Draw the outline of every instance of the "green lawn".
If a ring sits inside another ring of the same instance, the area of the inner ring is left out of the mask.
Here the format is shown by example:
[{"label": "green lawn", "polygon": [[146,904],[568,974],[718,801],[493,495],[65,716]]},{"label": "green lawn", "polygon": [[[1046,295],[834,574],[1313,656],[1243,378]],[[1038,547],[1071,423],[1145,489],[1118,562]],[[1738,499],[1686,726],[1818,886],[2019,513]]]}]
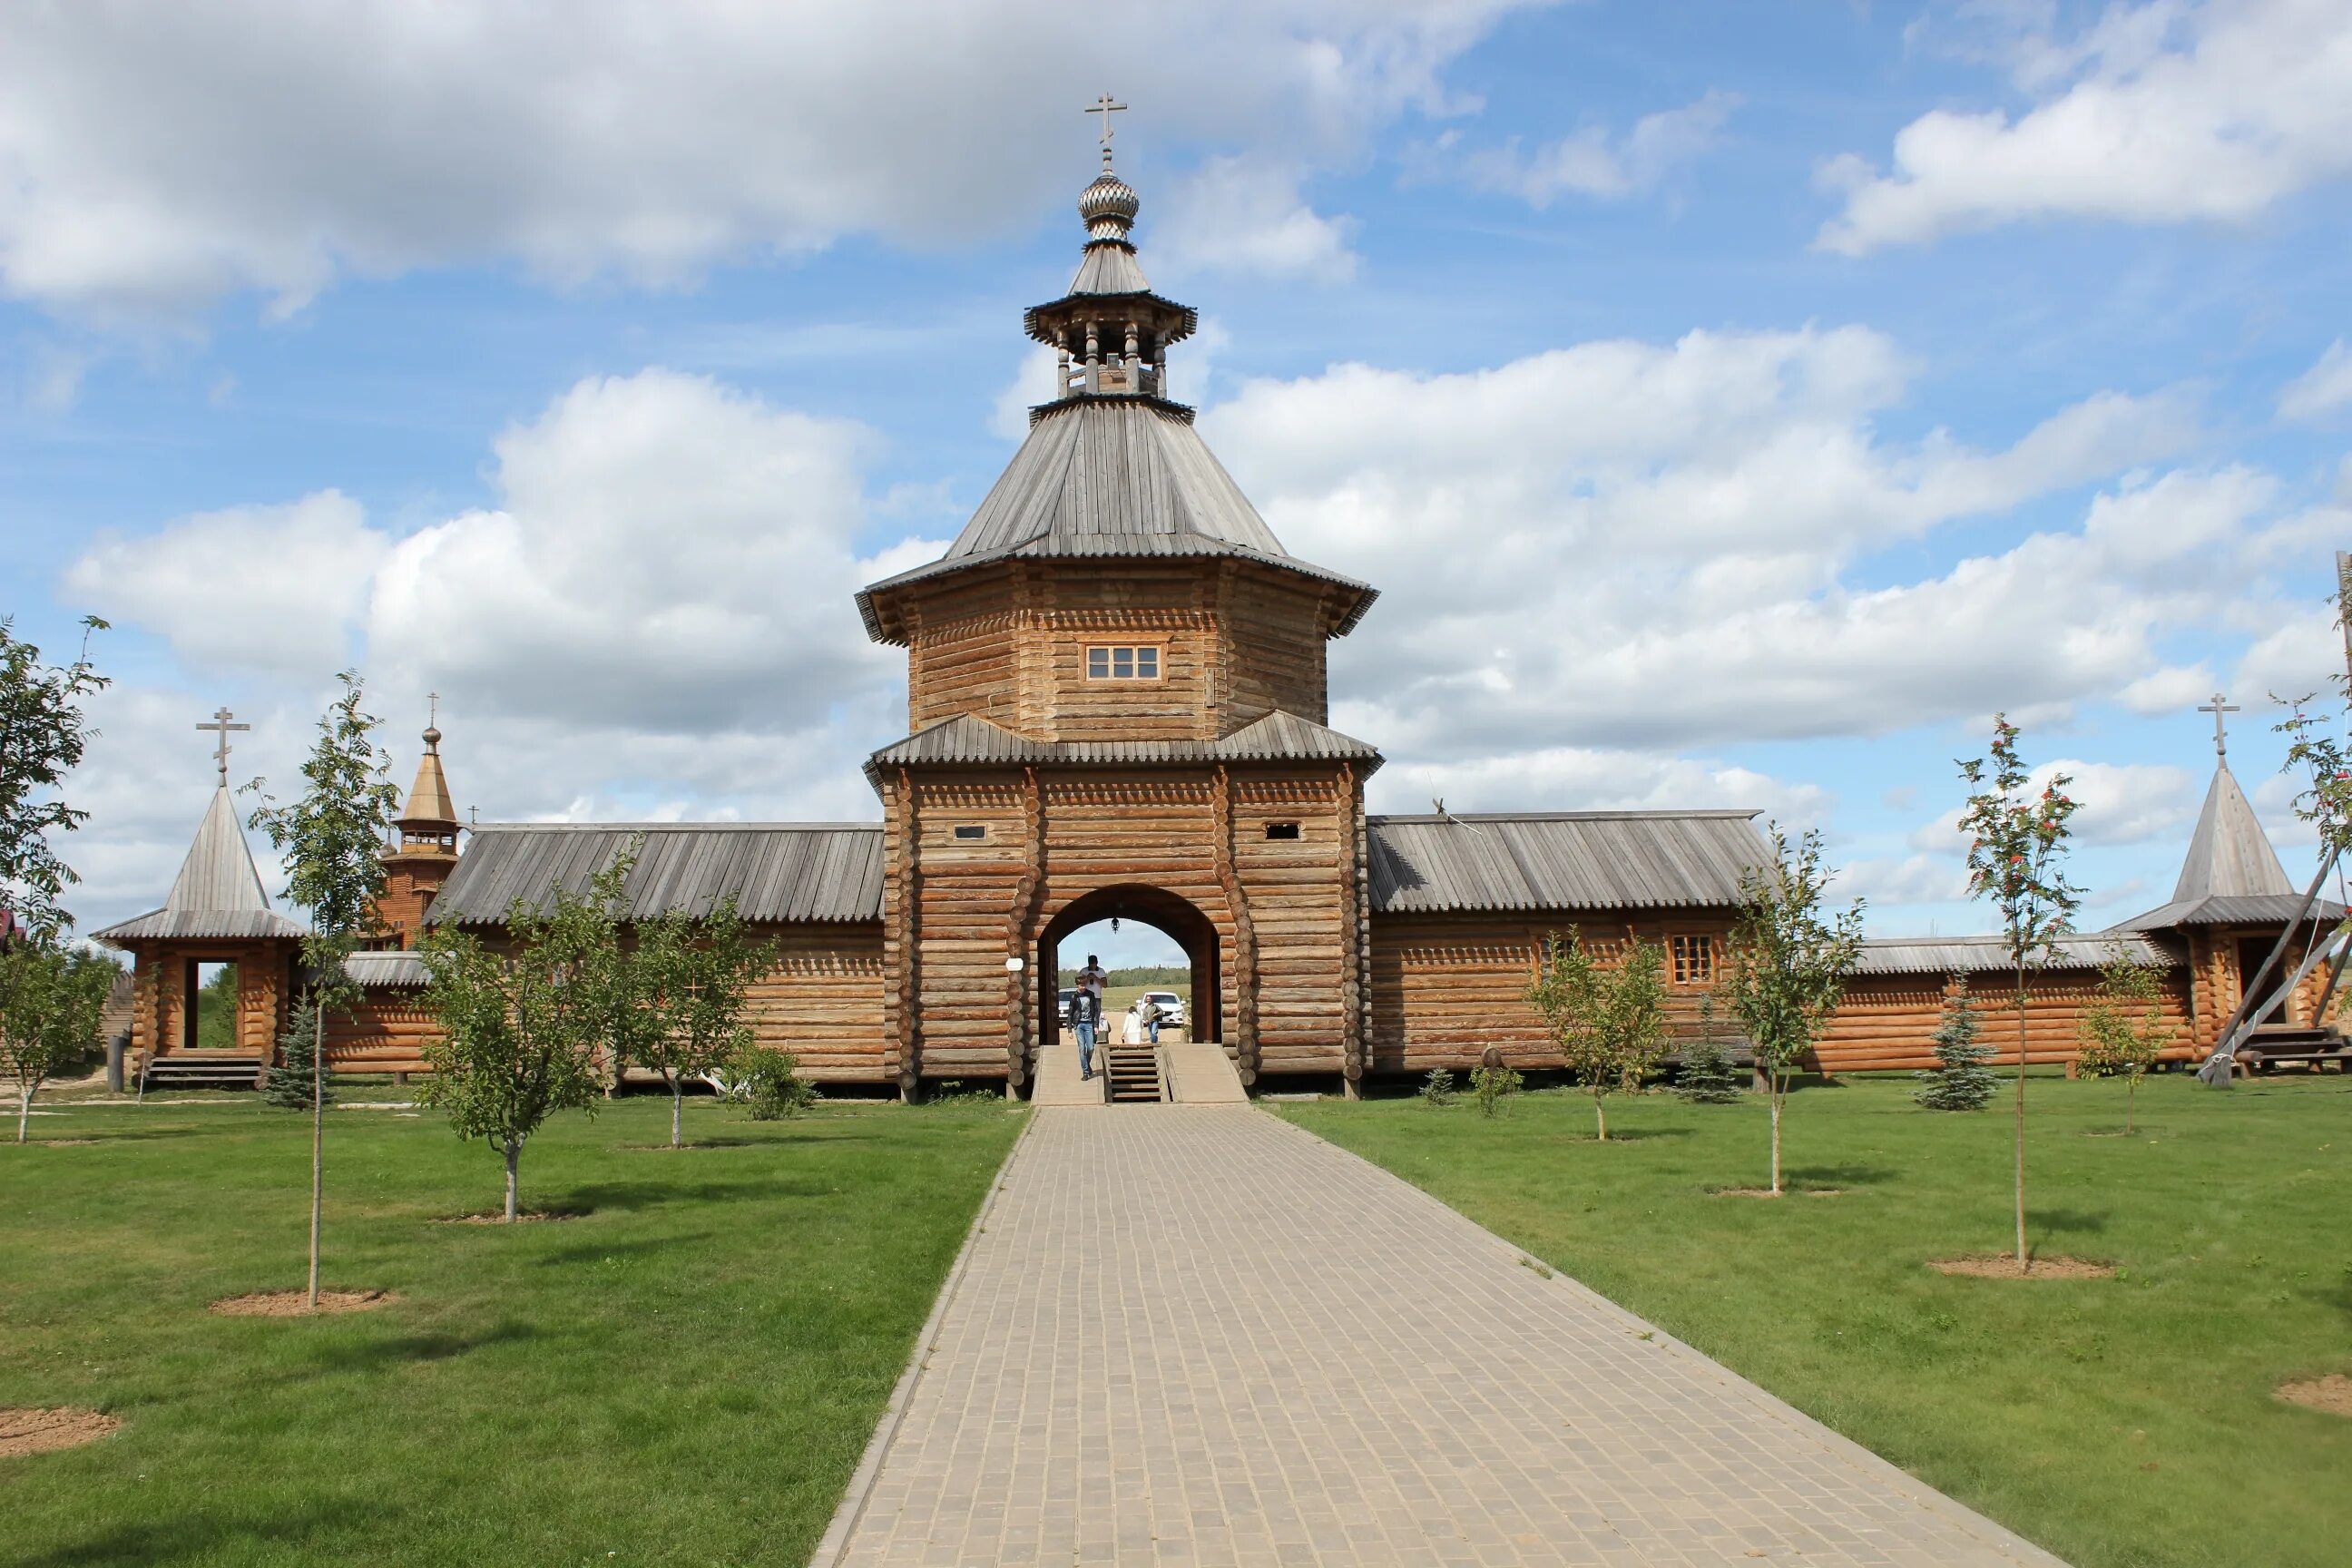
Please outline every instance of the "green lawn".
[{"label": "green lawn", "polygon": [[116,1436],[76,1451],[0,1460],[0,1558],[12,1564],[803,1563],[823,1531],[971,1217],[1022,1121],[993,1100],[920,1107],[836,1105],[795,1122],[758,1124],[706,1102],[688,1104],[688,1135],[713,1145],[680,1152],[631,1149],[667,1139],[668,1100],[645,1097],[551,1123],[522,1161],[524,1205],[583,1209],[579,1218],[513,1227],[435,1224],[435,1217],[495,1206],[502,1180],[497,1157],[430,1115],[342,1110],[331,1117],[326,1284],[399,1291],[389,1308],[330,1319],[223,1319],[205,1310],[215,1298],[302,1282],[309,1119],[253,1103],[89,1108],[35,1119],[37,1138],[99,1138],[88,1146],[0,1148],[0,1405],[90,1405],[122,1418]]},{"label": "green lawn", "polygon": [[1442,1110],[1411,1100],[1283,1105],[1284,1115],[1386,1167],[1937,1486],[2079,1564],[2341,1564],[2352,1546],[2352,1420],[2280,1405],[2270,1392],[2283,1379],[2352,1369],[2352,1086],[2340,1078],[2284,1079],[2219,1094],[2176,1074],[2142,1086],[2138,1137],[2091,1136],[2121,1129],[2119,1086],[2037,1079],[2029,1086],[2030,1233],[2039,1248],[2122,1264],[2110,1281],[2030,1282],[1946,1278],[1923,1266],[1936,1257],[2000,1250],[2011,1236],[2008,1102],[1982,1114],[1935,1114],[1911,1106],[1907,1082],[1855,1079],[1792,1095],[1786,1117],[1786,1158],[1800,1184],[1844,1189],[1842,1197],[1754,1200],[1710,1195],[1710,1188],[1765,1183],[1769,1130],[1763,1104],[1693,1108],[1661,1095],[1612,1100],[1612,1145],[1594,1143],[1589,1100],[1557,1091],[1524,1096],[1506,1117],[1483,1121],[1467,1101]]}]

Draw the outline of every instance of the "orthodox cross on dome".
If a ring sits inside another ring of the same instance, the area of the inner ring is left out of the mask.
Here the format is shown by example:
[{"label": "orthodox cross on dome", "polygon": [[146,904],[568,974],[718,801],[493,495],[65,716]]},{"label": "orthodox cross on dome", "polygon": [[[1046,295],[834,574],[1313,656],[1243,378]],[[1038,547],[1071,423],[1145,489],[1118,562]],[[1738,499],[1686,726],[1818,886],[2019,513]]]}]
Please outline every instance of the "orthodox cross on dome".
[{"label": "orthodox cross on dome", "polygon": [[1128,106],[1114,100],[1107,91],[1100,96],[1095,103],[1087,107],[1082,112],[1101,115],[1101,128],[1099,137],[1102,152],[1103,167],[1108,172],[1112,166],[1112,143],[1114,135],[1109,116],[1114,112],[1124,111]]},{"label": "orthodox cross on dome", "polygon": [[229,750],[228,734],[232,731],[249,731],[251,727],[248,723],[231,722],[232,711],[224,706],[217,710],[211,722],[200,723],[194,727],[202,731],[216,731],[218,739],[215,755],[221,785],[226,787]]},{"label": "orthodox cross on dome", "polygon": [[2198,711],[2212,713],[2214,717],[2216,756],[2226,759],[2226,742],[2225,714],[2241,710],[2239,706],[2227,703],[2223,694],[2216,691],[2210,703],[2200,705]]}]

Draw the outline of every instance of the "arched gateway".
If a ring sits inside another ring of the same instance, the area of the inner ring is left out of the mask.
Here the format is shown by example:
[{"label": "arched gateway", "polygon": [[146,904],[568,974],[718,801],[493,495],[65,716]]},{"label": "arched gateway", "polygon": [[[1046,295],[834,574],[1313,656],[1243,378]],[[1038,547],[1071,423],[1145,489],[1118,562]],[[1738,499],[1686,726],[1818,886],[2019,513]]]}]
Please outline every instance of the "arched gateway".
[{"label": "arched gateway", "polygon": [[1059,971],[1065,966],[1059,947],[1071,932],[1107,919],[1129,921],[1150,927],[1170,938],[1184,952],[1192,977],[1188,1027],[1191,1041],[1222,1043],[1224,1000],[1222,978],[1230,941],[1230,920],[1221,926],[1217,917],[1191,900],[1165,889],[1137,884],[1120,884],[1103,888],[1072,900],[1054,914],[1038,938],[1034,970],[1036,979],[1033,994],[1042,1039],[1049,1041],[1059,1035],[1055,1009]]}]

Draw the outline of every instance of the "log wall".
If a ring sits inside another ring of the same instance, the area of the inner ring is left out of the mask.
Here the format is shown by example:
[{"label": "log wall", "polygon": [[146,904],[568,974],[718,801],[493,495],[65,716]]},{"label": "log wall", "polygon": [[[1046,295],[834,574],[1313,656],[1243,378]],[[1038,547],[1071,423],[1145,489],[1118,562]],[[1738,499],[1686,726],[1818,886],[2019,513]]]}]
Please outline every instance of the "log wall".
[{"label": "log wall", "polygon": [[[2019,1047],[2013,983],[2008,974],[1990,971],[1965,977],[1931,974],[1856,976],[1849,981],[1844,1001],[1817,1054],[1820,1066],[1830,1072],[1930,1068],[1936,1066],[1934,1035],[1942,1023],[1945,998],[1966,988],[1973,994],[1980,1019],[1979,1041],[1990,1048],[1996,1064],[2015,1064]],[[2082,1051],[2081,1020],[2100,985],[2096,970],[2043,970],[2028,974],[2025,1055],[2031,1066],[2072,1064]],[[2179,1031],[2178,1042],[2163,1053],[2163,1060],[2182,1061],[2200,1058],[2206,1047],[2192,1037],[2183,970],[2167,970],[2161,1005]]]},{"label": "log wall", "polygon": [[[1374,1071],[1419,1075],[1440,1068],[1459,1072],[1474,1068],[1487,1047],[1499,1047],[1509,1065],[1523,1069],[1559,1068],[1562,1058],[1526,994],[1547,936],[1575,925],[1587,944],[1605,953],[1632,938],[1665,944],[1673,935],[1707,936],[1718,963],[1730,925],[1729,910],[1694,910],[1684,916],[1663,918],[1655,911],[1580,911],[1574,921],[1467,912],[1427,915],[1374,915],[1370,921],[1370,1065]],[[1673,984],[1669,967],[1671,1027],[1678,1038],[1696,1035],[1705,984]]]},{"label": "log wall", "polygon": [[244,942],[139,942],[134,947],[131,1050],[136,1062],[182,1050],[188,1009],[194,1004],[188,988],[187,965],[191,963],[236,963],[238,975],[235,1051],[270,1057],[285,1024],[290,1000],[297,944],[289,939]]}]

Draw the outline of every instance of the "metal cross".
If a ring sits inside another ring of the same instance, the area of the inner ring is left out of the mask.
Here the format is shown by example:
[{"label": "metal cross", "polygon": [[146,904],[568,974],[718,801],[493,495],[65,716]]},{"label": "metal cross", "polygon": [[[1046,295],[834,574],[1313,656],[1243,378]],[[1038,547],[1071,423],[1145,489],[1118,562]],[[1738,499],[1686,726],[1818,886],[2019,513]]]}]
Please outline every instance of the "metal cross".
[{"label": "metal cross", "polygon": [[437,728],[437,705],[438,696],[437,692],[428,692],[428,728]]},{"label": "metal cross", "polygon": [[228,734],[232,731],[249,731],[250,724],[231,722],[232,713],[225,706],[217,710],[212,722],[194,726],[201,731],[216,731],[218,736],[215,756],[221,785],[226,786],[227,780],[227,767],[230,752]]},{"label": "metal cross", "polygon": [[1127,106],[1114,100],[1108,93],[1103,93],[1095,103],[1082,110],[1090,114],[1099,113],[1102,117],[1099,139],[1103,152],[1104,167],[1108,170],[1111,165],[1111,150],[1113,132],[1109,117],[1111,113],[1125,110]]},{"label": "metal cross", "polygon": [[2214,717],[2217,757],[2226,757],[2225,714],[2241,710],[2239,706],[2227,703],[2223,694],[2216,691],[2210,703],[2200,705],[2197,710],[2212,713]]}]

